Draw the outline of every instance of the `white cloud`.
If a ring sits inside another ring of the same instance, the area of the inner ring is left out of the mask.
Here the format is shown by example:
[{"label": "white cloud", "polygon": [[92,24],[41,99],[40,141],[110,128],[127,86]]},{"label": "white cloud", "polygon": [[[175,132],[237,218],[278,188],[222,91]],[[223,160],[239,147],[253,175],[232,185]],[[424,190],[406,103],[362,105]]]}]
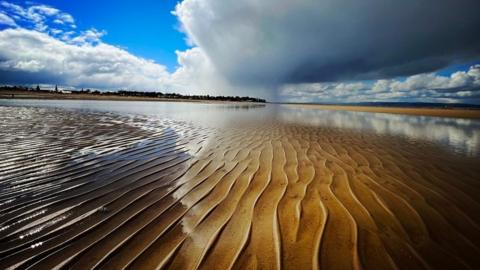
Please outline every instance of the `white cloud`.
[{"label": "white cloud", "polygon": [[75,22],[73,17],[69,14],[66,13],[62,13],[58,15],[56,20],[54,21],[57,23],[64,24],[68,23],[70,24],[74,24]]},{"label": "white cloud", "polygon": [[41,5],[37,5],[29,8],[28,11],[31,14],[43,14],[47,16],[53,16],[60,13],[60,12],[58,9],[50,7],[51,6]]},{"label": "white cloud", "polygon": [[2,6],[7,10],[11,11],[12,12],[21,16],[25,16],[26,14],[26,13],[25,9],[18,5],[13,4],[8,2],[2,1],[0,4]]},{"label": "white cloud", "polygon": [[32,28],[38,31],[45,32],[49,31],[49,21],[53,22],[57,24],[61,24],[71,28],[76,28],[75,22],[73,18],[70,14],[63,12],[53,7],[46,5],[32,5],[25,7],[7,2],[3,0],[0,4],[3,8],[5,13],[9,14],[13,17],[17,19],[17,24],[25,24],[27,28]]},{"label": "white cloud", "polygon": [[177,51],[177,59],[179,66],[176,71],[172,75],[172,81],[177,89],[194,90],[202,94],[224,94],[230,90],[231,88],[222,76],[217,73],[211,62],[201,49],[196,47],[183,51]]},{"label": "white cloud", "polygon": [[480,101],[480,65],[470,66],[468,71],[459,71],[454,73],[449,76],[442,76],[431,73],[410,76],[402,80],[396,79],[384,80],[384,79],[371,82],[331,83],[318,83],[290,84],[286,85],[281,88],[281,95],[284,99],[291,100],[298,100],[299,97],[307,97],[318,102],[341,102],[345,101],[352,102],[381,101],[403,101],[407,100],[416,101],[422,100],[432,102],[437,101],[458,102],[466,98],[471,98],[471,101],[476,102]]},{"label": "white cloud", "polygon": [[97,29],[93,28],[85,31],[82,31],[80,35],[71,38],[67,35],[65,41],[76,44],[83,44],[87,43],[92,44],[101,42],[101,38],[108,33],[105,32],[107,31],[98,31]]},{"label": "white cloud", "polygon": [[50,32],[54,35],[58,35],[62,33],[63,33],[63,31],[59,29],[52,28],[51,30],[50,28]]},{"label": "white cloud", "polygon": [[0,64],[0,69],[7,71],[15,71],[20,78],[26,74],[36,73],[40,76],[51,82],[57,81],[68,85],[83,85],[88,86],[135,89],[139,87],[151,89],[158,89],[169,84],[170,76],[165,67],[148,60],[134,56],[126,51],[104,43],[93,45],[87,42],[83,43],[71,44],[58,40],[44,33],[32,30],[20,29],[7,29],[0,32],[0,59],[4,59]]},{"label": "white cloud", "polygon": [[18,25],[14,22],[16,21],[10,17],[9,16],[5,14],[0,12],[0,25],[4,25],[16,27]]}]

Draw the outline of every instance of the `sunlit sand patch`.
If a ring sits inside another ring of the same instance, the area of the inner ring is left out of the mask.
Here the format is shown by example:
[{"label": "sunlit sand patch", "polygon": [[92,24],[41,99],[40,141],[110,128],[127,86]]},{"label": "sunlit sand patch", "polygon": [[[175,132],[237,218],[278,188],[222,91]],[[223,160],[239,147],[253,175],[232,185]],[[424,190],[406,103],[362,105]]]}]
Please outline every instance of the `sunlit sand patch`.
[{"label": "sunlit sand patch", "polygon": [[[335,125],[313,126],[296,120],[295,115],[282,115],[283,121],[269,121],[261,124],[245,123],[213,127],[197,125],[184,121],[55,109],[2,107],[2,138],[0,149],[0,263],[0,268],[52,268],[59,267],[79,269],[101,268],[108,269],[130,268],[217,269],[275,268],[296,269],[480,269],[480,164],[478,158],[453,154],[435,144],[409,136],[393,136],[387,132],[388,123],[380,117],[371,131],[358,132],[345,115],[338,116]],[[445,124],[454,138],[458,130]],[[399,132],[416,134],[412,129]],[[12,139],[17,133],[22,136]]]}]

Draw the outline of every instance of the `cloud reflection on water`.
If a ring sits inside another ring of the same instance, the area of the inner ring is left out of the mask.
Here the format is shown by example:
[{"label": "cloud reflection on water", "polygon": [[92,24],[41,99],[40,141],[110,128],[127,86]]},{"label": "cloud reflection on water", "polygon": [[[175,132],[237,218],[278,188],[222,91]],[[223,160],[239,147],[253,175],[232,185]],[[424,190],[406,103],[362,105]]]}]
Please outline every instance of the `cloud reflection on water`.
[{"label": "cloud reflection on water", "polygon": [[280,119],[288,123],[300,123],[309,125],[340,128],[344,129],[365,130],[372,131],[378,134],[398,135],[407,137],[414,140],[426,140],[451,147],[455,152],[472,156],[478,156],[480,153],[480,120],[434,117],[379,113],[359,112],[324,110],[288,108],[285,105],[279,112]]},{"label": "cloud reflection on water", "polygon": [[294,108],[288,106],[272,104],[212,104],[180,102],[102,101],[61,100],[1,100],[0,105],[15,106],[28,106],[51,107],[75,110],[101,111],[133,117],[139,115],[145,116],[146,122],[142,123],[145,129],[156,129],[160,119],[164,123],[169,120],[189,122],[191,124],[209,127],[238,127],[244,124],[255,125],[276,124],[280,123],[303,124],[322,127],[330,127],[361,131],[366,130],[385,135],[395,135],[404,136],[412,140],[424,140],[440,144],[457,153],[469,156],[480,156],[480,120],[392,114],[363,112],[358,112]]}]

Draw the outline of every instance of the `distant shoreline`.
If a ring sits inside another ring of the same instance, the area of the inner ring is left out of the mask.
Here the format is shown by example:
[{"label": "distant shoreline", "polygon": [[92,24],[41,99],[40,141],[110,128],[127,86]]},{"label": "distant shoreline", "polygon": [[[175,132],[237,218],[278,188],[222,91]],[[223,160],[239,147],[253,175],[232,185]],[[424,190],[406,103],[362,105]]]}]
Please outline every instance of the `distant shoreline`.
[{"label": "distant shoreline", "polygon": [[259,103],[261,102],[227,100],[205,99],[174,98],[155,97],[137,96],[125,96],[110,94],[94,94],[80,93],[82,94],[74,93],[60,93],[44,91],[40,92],[36,91],[18,90],[0,90],[0,99],[29,99],[52,100],[93,100],[116,101],[140,101],[163,102],[185,102],[200,103],[211,104],[234,103]]},{"label": "distant shoreline", "polygon": [[[390,105],[350,105],[294,103],[275,103],[277,104],[293,108],[306,109],[334,110],[341,111],[371,112],[378,113],[413,115],[441,117],[475,119],[480,119],[480,109],[474,108],[438,107],[420,106],[414,107],[410,106]],[[257,104],[257,102],[243,101],[211,100],[199,100],[183,98],[173,98],[123,96],[102,94],[68,94],[47,92],[15,91],[8,91],[2,90],[0,93],[0,99],[29,99],[52,100],[88,100],[121,101],[138,101],[161,102],[184,102],[209,104],[252,103]]]},{"label": "distant shoreline", "polygon": [[480,110],[473,108],[443,108],[421,107],[382,106],[343,105],[331,105],[309,104],[303,104],[285,103],[282,105],[294,108],[307,109],[333,110],[342,111],[370,112],[381,113],[411,115],[428,116],[440,117],[457,118],[480,119]]}]

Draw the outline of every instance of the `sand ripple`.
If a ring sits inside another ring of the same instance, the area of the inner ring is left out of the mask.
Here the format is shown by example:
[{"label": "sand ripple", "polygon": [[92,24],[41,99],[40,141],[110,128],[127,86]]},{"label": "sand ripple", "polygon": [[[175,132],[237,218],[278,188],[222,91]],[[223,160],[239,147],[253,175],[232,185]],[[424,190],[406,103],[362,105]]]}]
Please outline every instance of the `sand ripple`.
[{"label": "sand ripple", "polygon": [[267,125],[230,128],[204,128],[178,121],[150,121],[146,118],[51,109],[0,107],[0,268],[16,268],[49,269],[57,267],[80,269],[148,269],[161,268],[184,269],[320,269],[480,269],[480,163],[478,159],[452,155],[434,145],[395,137],[335,129],[273,123]]}]

